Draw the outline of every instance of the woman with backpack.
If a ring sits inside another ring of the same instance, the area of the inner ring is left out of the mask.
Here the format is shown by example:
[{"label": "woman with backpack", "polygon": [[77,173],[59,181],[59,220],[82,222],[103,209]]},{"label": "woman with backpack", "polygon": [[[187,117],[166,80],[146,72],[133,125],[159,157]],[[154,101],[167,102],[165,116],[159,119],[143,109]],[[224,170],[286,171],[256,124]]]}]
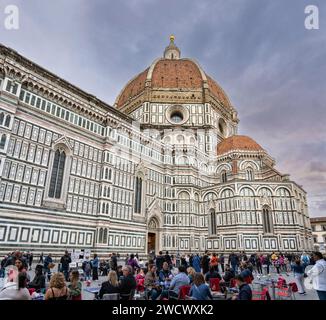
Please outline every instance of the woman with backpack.
[{"label": "woman with backpack", "polygon": [[86,257],[86,259],[83,263],[82,268],[84,272],[84,277],[86,282],[87,281],[91,279],[91,271],[92,269],[91,262],[90,262],[88,257]]}]

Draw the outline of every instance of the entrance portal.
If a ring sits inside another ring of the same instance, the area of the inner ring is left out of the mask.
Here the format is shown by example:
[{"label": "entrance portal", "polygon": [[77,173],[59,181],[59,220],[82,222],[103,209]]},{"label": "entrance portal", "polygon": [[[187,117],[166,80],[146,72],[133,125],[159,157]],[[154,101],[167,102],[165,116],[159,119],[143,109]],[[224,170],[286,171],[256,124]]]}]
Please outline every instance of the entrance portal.
[{"label": "entrance portal", "polygon": [[147,249],[148,247],[148,253],[152,252],[153,250],[155,253],[156,245],[156,234],[154,233],[150,233],[149,231],[148,236],[148,244]]}]

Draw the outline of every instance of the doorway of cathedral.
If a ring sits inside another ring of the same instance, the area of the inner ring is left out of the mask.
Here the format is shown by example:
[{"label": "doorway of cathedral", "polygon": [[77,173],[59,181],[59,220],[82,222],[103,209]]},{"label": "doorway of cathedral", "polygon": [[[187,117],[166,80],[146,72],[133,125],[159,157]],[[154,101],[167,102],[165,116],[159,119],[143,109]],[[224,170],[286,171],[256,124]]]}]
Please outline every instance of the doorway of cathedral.
[{"label": "doorway of cathedral", "polygon": [[147,249],[148,247],[148,253],[150,253],[154,251],[155,253],[156,249],[156,234],[154,233],[149,232],[148,235],[148,244]]}]

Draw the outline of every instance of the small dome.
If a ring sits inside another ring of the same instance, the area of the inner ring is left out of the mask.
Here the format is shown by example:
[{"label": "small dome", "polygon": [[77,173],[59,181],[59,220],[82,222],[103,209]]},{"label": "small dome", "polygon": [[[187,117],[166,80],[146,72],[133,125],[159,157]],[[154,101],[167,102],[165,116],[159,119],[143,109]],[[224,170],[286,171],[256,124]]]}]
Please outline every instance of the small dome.
[{"label": "small dome", "polygon": [[264,149],[255,141],[251,138],[247,136],[239,135],[234,135],[225,139],[217,145],[217,155],[219,156],[234,150],[247,151],[264,151]]}]

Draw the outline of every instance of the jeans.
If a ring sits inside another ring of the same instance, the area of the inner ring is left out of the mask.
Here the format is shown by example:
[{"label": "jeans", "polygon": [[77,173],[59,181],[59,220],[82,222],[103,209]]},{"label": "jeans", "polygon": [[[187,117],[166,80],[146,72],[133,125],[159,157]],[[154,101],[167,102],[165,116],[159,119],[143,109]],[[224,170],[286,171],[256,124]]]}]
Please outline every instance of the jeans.
[{"label": "jeans", "polygon": [[299,273],[295,273],[295,278],[298,288],[299,293],[303,293],[305,292],[304,281],[304,274]]},{"label": "jeans", "polygon": [[161,292],[156,289],[151,289],[153,290],[150,290],[149,294],[152,300],[156,300],[159,296],[161,293]]},{"label": "jeans", "polygon": [[326,300],[326,291],[323,291],[317,290],[317,295],[318,293],[319,300]]}]

